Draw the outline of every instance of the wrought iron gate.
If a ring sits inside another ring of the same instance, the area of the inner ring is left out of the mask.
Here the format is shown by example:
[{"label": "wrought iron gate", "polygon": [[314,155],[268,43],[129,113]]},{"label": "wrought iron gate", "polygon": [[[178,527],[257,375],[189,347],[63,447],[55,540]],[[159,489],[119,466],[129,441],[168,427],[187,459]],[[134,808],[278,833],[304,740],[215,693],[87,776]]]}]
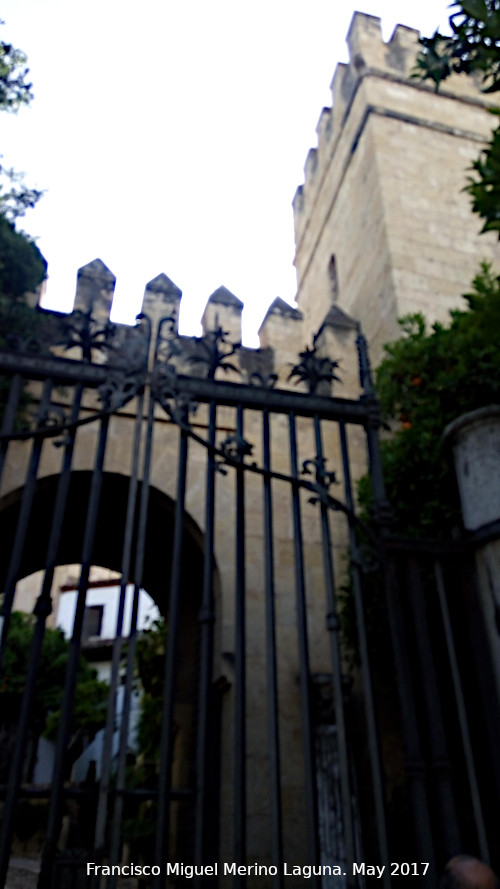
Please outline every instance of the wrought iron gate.
[{"label": "wrought iron gate", "polygon": [[[186,875],[199,884],[283,886],[292,873],[316,886],[363,886],[373,865],[384,866],[382,884],[391,886],[391,860],[432,873],[437,860],[460,844],[460,829],[453,814],[452,780],[441,775],[454,766],[462,802],[472,793],[473,815],[464,832],[487,844],[483,815],[476,806],[479,793],[458,665],[451,669],[451,687],[458,695],[459,741],[448,758],[444,735],[457,719],[455,704],[435,728],[451,667],[430,666],[438,632],[423,613],[417,568],[409,572],[413,613],[408,614],[399,548],[389,537],[378,441],[379,418],[363,336],[357,338],[362,396],[357,400],[330,396],[336,363],[306,348],[290,375],[302,391],[277,386],[270,354],[234,347],[220,327],[199,338],[178,337],[172,317],[162,321],[153,335],[146,316],[132,329],[97,322],[90,306],[65,318],[52,315],[42,348],[18,340],[0,353],[0,367],[9,385],[1,389],[0,471],[4,489],[0,508],[2,612],[2,694],[9,692],[6,672],[18,580],[41,569],[41,584],[33,609],[31,644],[15,726],[2,726],[12,751],[2,791],[3,811],[0,850],[0,887],[5,885],[11,851],[19,852],[22,819],[42,811],[40,889],[59,886],[181,885]],[[93,564],[118,571],[120,592],[109,670],[109,693],[99,761],[86,782],[75,781],[69,760],[87,594]],[[64,674],[51,783],[34,785],[27,770],[46,622],[55,605],[53,583],[56,565],[78,562],[77,603]],[[132,694],[136,683],[137,616],[141,588],[149,591],[166,621],[159,758],[146,769],[129,727]],[[363,450],[371,473],[376,536],[357,519],[350,456],[355,452],[358,471]],[[376,702],[372,685],[387,671],[369,663],[387,624],[394,649],[402,727],[395,730],[396,692],[381,684]],[[390,600],[367,635],[371,604],[362,590],[380,571]],[[341,617],[352,609],[356,631],[352,659],[344,647]],[[124,614],[128,584],[134,588],[131,623],[124,636]],[[399,808],[392,803],[402,785],[411,791]],[[438,591],[443,604],[447,592],[438,571]],[[413,620],[419,641],[406,641]],[[424,721],[430,733],[418,743]],[[438,777],[426,773],[428,760]]]}]

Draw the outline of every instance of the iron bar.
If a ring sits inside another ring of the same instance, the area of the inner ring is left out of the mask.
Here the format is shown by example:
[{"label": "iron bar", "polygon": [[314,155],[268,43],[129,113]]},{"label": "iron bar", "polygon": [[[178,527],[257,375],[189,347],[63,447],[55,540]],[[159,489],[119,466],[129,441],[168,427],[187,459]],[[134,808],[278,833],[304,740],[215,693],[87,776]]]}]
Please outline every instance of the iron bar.
[{"label": "iron bar", "polygon": [[[244,476],[243,453],[240,453],[240,464],[236,469],[236,579],[235,602],[235,720],[234,739],[235,761],[234,782],[234,860],[243,866],[246,862],[246,644],[245,573],[245,522],[244,499]],[[243,409],[240,404],[237,409],[237,438],[243,442]],[[232,884],[237,889],[246,885],[246,877],[236,873]]]},{"label": "iron bar", "polygon": [[[122,836],[122,826],[124,799],[134,791],[125,788],[128,745],[128,735],[130,718],[132,690],[135,666],[137,635],[137,624],[140,590],[137,582],[134,587],[129,637],[127,645],[127,654],[124,693],[119,732],[119,747],[116,780],[115,796],[110,831],[110,845],[109,858],[110,864],[117,864],[120,859],[120,849]],[[112,874],[107,879],[108,889],[113,889],[116,885],[116,876]]]},{"label": "iron bar", "polygon": [[[36,487],[38,469],[41,457],[43,445],[43,439],[33,439],[26,480],[22,494],[19,514],[5,583],[3,604],[0,613],[1,617],[0,634],[0,669],[2,663],[16,586],[19,576],[29,523]],[[44,383],[40,402],[37,411],[38,424],[42,425],[46,416],[50,403],[53,381],[49,378]]]},{"label": "iron bar", "polygon": [[430,810],[418,720],[407,653],[408,645],[398,593],[395,558],[386,554],[384,567],[385,587],[387,599],[387,610],[394,658],[395,674],[401,720],[405,765],[405,770],[408,777],[414,827],[416,854],[419,860],[430,862],[428,873],[431,880],[436,881],[434,844],[430,816]]},{"label": "iron bar", "polygon": [[18,352],[7,352],[0,350],[0,373],[11,374],[19,373],[26,379],[42,381],[52,377],[55,386],[76,384],[80,382],[87,387],[96,387],[105,382],[110,370],[110,364],[92,364],[58,356],[34,354]]},{"label": "iron bar", "polygon": [[62,816],[63,790],[65,775],[66,756],[70,735],[81,637],[86,597],[93,551],[101,491],[104,460],[110,418],[105,416],[101,424],[94,468],[92,475],[82,550],[81,568],[78,589],[73,632],[70,642],[59,728],[56,743],[52,789],[48,813],[46,838],[38,882],[38,889],[50,889]]},{"label": "iron bar", "polygon": [[[34,609],[36,620],[30,650],[26,681],[17,730],[13,757],[10,764],[9,779],[6,790],[2,821],[2,827],[0,841],[0,886],[3,886],[7,874],[10,851],[14,828],[14,816],[21,782],[30,722],[35,695],[35,689],[47,618],[52,611],[51,594],[57,557],[67,501],[75,438],[74,434],[65,443],[52,520],[46,559],[46,565],[40,594]],[[75,390],[72,408],[72,417],[78,417],[83,391],[83,387],[80,383]]]},{"label": "iron bar", "polygon": [[[200,666],[198,718],[196,749],[196,801],[195,824],[195,864],[201,866],[204,862],[208,812],[207,795],[209,764],[208,746],[210,689],[212,680],[214,604],[213,584],[214,576],[214,545],[215,541],[214,526],[215,502],[215,460],[213,450],[215,444],[217,405],[213,400],[209,406],[209,421],[205,507],[205,526],[202,599],[199,617],[200,629]],[[203,879],[197,876],[194,884],[201,889]]]},{"label": "iron bar", "polygon": [[[120,731],[119,750],[116,784],[118,790],[124,790],[126,778],[126,760],[132,689],[134,673],[137,636],[137,621],[140,587],[142,583],[145,555],[146,535],[150,486],[150,476],[153,448],[153,435],[155,402],[150,388],[149,390],[143,461],[142,479],[139,504],[139,516],[135,549],[134,590],[130,631],[128,640],[127,661]],[[110,859],[113,863],[117,863],[120,855],[121,830],[123,811],[123,796],[119,793],[114,802],[111,828]],[[117,884],[113,875],[108,880],[108,887],[112,889]]]},{"label": "iron bar", "polygon": [[[332,689],[340,772],[340,783],[344,840],[345,844],[346,865],[355,860],[352,800],[352,791],[350,785],[350,767],[347,746],[347,736],[343,697],[340,640],[340,623],[337,604],[328,505],[320,498],[320,508],[323,566],[327,610],[326,625],[329,636],[332,671]],[[324,474],[325,464],[320,423],[319,417],[314,417],[314,426],[317,462],[316,481],[319,487],[325,484]],[[355,884],[351,868],[347,867],[347,887]]]},{"label": "iron bar", "polygon": [[[355,526],[352,516],[354,512],[354,502],[351,478],[347,436],[344,423],[340,422],[339,427],[345,498],[349,511],[348,518],[351,571],[363,689],[365,712],[371,768],[373,794],[380,861],[388,864],[390,860],[388,846],[385,803],[384,780],[373,691],[372,674],[368,649],[360,567],[360,559]],[[390,889],[390,868],[386,867],[383,874],[383,886]]]},{"label": "iron bar", "polygon": [[[287,413],[294,411],[303,416],[313,417],[317,413],[321,418],[335,420],[342,419],[346,422],[365,425],[368,407],[360,400],[303,394],[283,389],[264,390],[260,387],[221,380],[204,379],[178,374],[175,391],[207,404],[214,400],[220,405],[236,407],[240,404],[245,408],[261,409],[264,401],[273,413]],[[87,386],[97,387],[105,382],[110,370],[110,365],[88,364],[74,361],[70,359],[0,353],[0,371],[19,372],[32,379],[42,379],[52,375],[55,385],[65,385],[81,381]],[[373,405],[369,408],[374,413]]]},{"label": "iron bar", "polygon": [[137,400],[134,434],[128,491],[121,568],[121,576],[118,608],[113,646],[107,710],[99,783],[94,840],[94,850],[96,861],[101,861],[105,839],[111,771],[111,762],[117,703],[117,695],[120,677],[120,669],[122,654],[123,619],[130,571],[134,525],[137,499],[139,465],[144,403],[144,391],[142,390]]},{"label": "iron bar", "polygon": [[165,883],[166,866],[170,855],[170,818],[172,787],[172,769],[174,754],[175,735],[174,730],[174,713],[179,643],[183,545],[184,535],[186,482],[189,438],[185,430],[179,429],[180,438],[172,556],[169,591],[168,634],[165,656],[164,683],[160,753],[159,785],[155,845],[155,864],[161,867],[161,875],[153,880],[154,889],[160,889]]},{"label": "iron bar", "polygon": [[480,856],[486,863],[490,864],[490,855],[480,797],[465,703],[457,657],[446,594],[441,563],[437,559],[434,563],[434,570],[449,662],[450,666],[464,753],[465,761],[478,840]]},{"label": "iron bar", "polygon": [[427,538],[411,538],[391,535],[386,537],[384,541],[384,549],[391,554],[402,553],[425,556],[433,555],[438,558],[445,555],[455,557],[457,557],[465,551],[473,550],[473,546],[469,543],[468,539],[452,540],[454,539],[446,540]]},{"label": "iron bar", "polygon": [[[305,783],[305,796],[306,824],[309,852],[308,861],[315,866],[319,864],[319,838],[317,811],[317,794],[312,723],[309,655],[303,542],[300,497],[300,488],[292,482],[298,480],[298,468],[296,422],[295,414],[290,411],[289,418],[290,456],[291,462],[291,489],[294,533],[294,548],[297,630],[298,634],[299,668]],[[311,885],[319,889],[320,881],[313,875]]]},{"label": "iron bar", "polygon": [[201,403],[209,403],[215,399],[218,405],[237,408],[240,403],[244,409],[262,410],[263,405],[274,413],[288,414],[291,410],[302,416],[312,417],[316,414],[322,418],[334,420],[343,419],[348,422],[360,425],[365,425],[369,411],[375,418],[377,414],[376,402],[366,406],[363,402],[351,399],[306,394],[282,389],[262,389],[262,387],[230,382],[223,380],[203,379],[178,374],[176,380],[172,382],[172,392],[188,396]]},{"label": "iron bar", "polygon": [[374,391],[368,349],[366,340],[358,323],[358,333],[356,341],[358,353],[360,386],[364,390],[359,402],[364,406],[366,413],[365,425],[366,440],[373,497],[373,510],[380,529],[380,533],[382,540],[386,537],[391,518],[390,508],[386,496],[378,430],[381,425],[380,410]]},{"label": "iron bar", "polygon": [[[276,641],[275,590],[272,489],[270,476],[265,474],[263,481],[264,539],[266,632],[267,715],[270,799],[271,807],[271,861],[277,868],[277,873],[273,880],[273,884],[280,889],[283,885],[282,863],[284,859],[283,852],[280,749]],[[268,409],[264,409],[262,414],[263,432],[263,466],[266,474],[271,470],[270,421]]]},{"label": "iron bar", "polygon": [[12,378],[2,420],[0,431],[0,486],[2,481],[4,466],[9,444],[8,439],[14,428],[18,406],[23,384],[23,378],[19,373],[15,373]]},{"label": "iron bar", "polygon": [[435,666],[429,634],[428,616],[426,615],[424,593],[418,564],[414,558],[410,558],[408,563],[409,579],[409,596],[414,628],[417,655],[419,663],[424,703],[427,719],[431,767],[435,775],[438,807],[440,816],[445,855],[447,859],[462,847],[451,780],[451,765],[448,754]]},{"label": "iron bar", "polygon": [[[145,800],[153,800],[157,798],[159,790],[151,788],[128,788],[118,789],[114,786],[110,791],[110,796],[113,797],[121,796],[125,798],[135,798]],[[51,791],[49,787],[43,785],[21,784],[19,791],[19,798],[42,799],[49,799]],[[90,788],[82,786],[66,786],[64,789],[64,798],[92,797],[97,798],[97,793],[96,788]],[[194,790],[189,787],[178,787],[172,789],[171,795],[173,800],[190,800],[194,798]],[[4,799],[8,790],[5,785],[0,785],[0,799]]]}]

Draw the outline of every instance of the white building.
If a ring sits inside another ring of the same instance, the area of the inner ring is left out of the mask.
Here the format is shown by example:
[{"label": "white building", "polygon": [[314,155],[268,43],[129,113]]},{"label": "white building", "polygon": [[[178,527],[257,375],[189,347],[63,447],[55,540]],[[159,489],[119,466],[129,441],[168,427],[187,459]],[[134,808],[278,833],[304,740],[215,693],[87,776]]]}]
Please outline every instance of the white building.
[{"label": "white building", "polygon": [[[82,635],[82,652],[96,672],[99,680],[110,683],[113,645],[116,638],[117,622],[120,597],[119,575],[109,570],[92,566],[87,592]],[[53,590],[54,622],[68,640],[72,636],[78,593],[79,565],[57,567]],[[75,782],[81,782],[87,777],[91,763],[95,762],[96,778],[99,778],[99,766],[104,736],[104,728],[97,735],[74,764],[72,775]],[[51,783],[54,749],[53,743],[41,737],[38,744],[37,760],[33,776],[34,783],[39,784]],[[161,615],[153,599],[142,589],[139,593],[137,632],[148,629]],[[40,579],[38,573],[19,583],[15,601],[18,610],[32,610],[34,590],[39,587]],[[131,751],[135,748],[138,722],[140,717],[141,690],[135,686],[132,693],[129,727],[129,744]],[[117,754],[119,743],[120,717],[123,710],[124,676],[121,675],[116,699],[116,721],[112,747],[113,758]],[[122,638],[126,639],[130,636],[134,587],[131,583],[126,587],[122,632]],[[22,608],[25,598],[30,607]],[[120,669],[124,675],[125,666]]]}]

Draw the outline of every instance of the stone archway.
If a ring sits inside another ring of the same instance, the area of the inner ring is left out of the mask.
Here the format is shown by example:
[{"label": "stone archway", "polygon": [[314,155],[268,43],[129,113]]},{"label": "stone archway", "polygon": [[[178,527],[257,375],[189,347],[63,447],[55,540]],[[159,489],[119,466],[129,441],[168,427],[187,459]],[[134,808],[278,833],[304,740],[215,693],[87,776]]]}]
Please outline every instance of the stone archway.
[{"label": "stone archway", "polygon": [[[150,486],[143,585],[155,600],[160,610],[165,608],[171,559],[174,503],[171,498],[156,488]],[[128,478],[117,473],[104,473],[96,530],[93,562],[120,572],[128,491]],[[49,476],[38,481],[29,521],[27,536],[28,545],[24,547],[20,578],[44,568],[50,527],[50,520],[55,500],[58,476]],[[81,550],[91,479],[91,471],[72,472],[68,500],[68,507],[60,542],[58,562],[62,564],[81,562]],[[3,545],[0,555],[0,588],[4,581],[18,517],[21,491],[16,490],[0,501],[0,532]],[[190,590],[196,595],[202,567],[202,533],[194,521],[188,517],[185,522],[184,563]],[[133,579],[134,567],[132,559],[130,576],[127,580]]]},{"label": "stone archway", "polygon": [[[190,815],[195,777],[194,773],[197,691],[199,676],[198,650],[199,646],[199,616],[203,570],[202,533],[194,521],[186,515],[184,526],[181,599],[177,638],[178,661],[174,710],[175,740],[173,764],[174,793],[178,798],[172,823],[173,845],[178,855],[188,854],[191,834]],[[149,490],[144,565],[141,587],[150,594],[164,617],[169,613],[169,589],[175,504],[166,494],[151,486]],[[119,573],[121,564],[129,483],[127,476],[109,472],[103,474],[99,513],[97,517],[93,563]],[[59,477],[54,475],[38,480],[34,494],[19,577],[24,577],[44,569],[52,515]],[[72,472],[69,488],[65,521],[60,539],[57,564],[80,563],[85,521],[92,477],[91,471]],[[0,534],[4,544],[0,556],[0,590],[4,583],[19,516],[22,489],[18,489],[0,501]],[[123,582],[134,582],[135,563],[132,557],[129,576]],[[138,516],[136,514],[134,537],[137,533]],[[127,805],[129,816],[132,804],[129,799]],[[146,807],[139,798],[138,806]]]}]

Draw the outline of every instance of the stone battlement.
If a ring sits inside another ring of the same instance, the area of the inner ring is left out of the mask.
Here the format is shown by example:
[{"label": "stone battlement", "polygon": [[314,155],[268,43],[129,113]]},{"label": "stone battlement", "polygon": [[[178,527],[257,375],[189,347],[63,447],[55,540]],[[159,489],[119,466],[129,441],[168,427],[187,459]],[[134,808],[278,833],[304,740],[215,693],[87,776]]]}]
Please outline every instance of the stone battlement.
[{"label": "stone battlement", "polygon": [[480,223],[470,212],[470,199],[463,191],[473,162],[490,137],[494,122],[489,110],[495,99],[480,92],[480,83],[471,76],[452,75],[437,93],[432,84],[412,77],[420,38],[416,30],[398,24],[389,42],[383,42],[380,18],[355,12],[347,37],[349,63],[338,65],[331,85],[332,107],[322,109],[317,126],[318,143],[307,155],[304,184],[299,187],[293,201],[296,245],[295,262],[298,282],[297,303],[307,335],[315,335],[334,303],[360,322],[370,342],[373,361],[379,361],[384,344],[400,334],[396,318],[419,310],[430,320],[448,321],[449,311],[459,304],[482,259],[497,261],[498,243],[494,233],[479,235]]},{"label": "stone battlement", "polygon": [[[361,89],[367,78],[393,82],[395,86],[399,83],[409,89],[434,95],[435,91],[432,84],[413,78],[416,56],[419,49],[419,31],[403,25],[397,25],[389,41],[383,41],[380,18],[355,11],[346,39],[350,62],[337,65],[331,85],[332,106],[323,108],[316,129],[319,144],[308,152],[304,168],[305,182],[298,188],[293,202],[297,242],[301,240],[308,214],[320,191],[343,132],[355,123],[358,128],[369,101],[366,90]],[[491,98],[480,93],[478,80],[464,75],[452,75],[440,91],[440,98],[452,97],[486,106],[494,104]],[[408,100],[403,97],[399,103],[403,108]]]},{"label": "stone battlement", "polygon": [[[205,352],[211,343],[231,360],[226,367],[219,365],[224,377],[238,381],[250,381],[255,375],[264,381],[272,378],[280,388],[295,388],[298,382],[290,380],[290,373],[302,351],[313,347],[318,357],[341,362],[342,396],[357,395],[359,387],[356,360],[355,338],[358,329],[355,321],[340,311],[326,319],[312,334],[304,329],[302,312],[277,297],[267,310],[259,331],[260,348],[241,346],[241,322],[243,303],[223,285],[209,296],[201,320],[203,337],[180,335],[178,327],[179,309],[183,291],[163,272],[146,285],[140,317],[146,316],[145,326],[150,332],[150,366],[157,348],[170,350],[178,372],[197,376],[206,358]],[[47,348],[64,357],[89,360],[124,367],[145,359],[144,325],[133,326],[109,321],[116,281],[112,272],[99,258],[78,269],[76,292],[73,310],[68,314],[41,308],[46,321],[43,338]],[[346,340],[346,318],[350,334]]]},{"label": "stone battlement", "polygon": [[[78,270],[73,312],[92,313],[93,317],[103,325],[109,322],[116,282],[115,276],[101,259],[95,259]],[[240,344],[242,336],[241,325],[243,302],[222,285],[209,296],[201,320],[203,335],[219,327],[224,328],[232,342]],[[161,273],[146,284],[141,310],[156,327],[162,318],[170,317],[177,333],[182,290],[165,274]],[[259,330],[261,348],[274,348],[282,338],[282,332],[277,329],[276,320],[280,319],[289,337],[291,320],[297,331],[293,338],[300,338],[302,316],[300,312],[278,297],[269,307]],[[128,326],[117,324],[118,328]]]}]

